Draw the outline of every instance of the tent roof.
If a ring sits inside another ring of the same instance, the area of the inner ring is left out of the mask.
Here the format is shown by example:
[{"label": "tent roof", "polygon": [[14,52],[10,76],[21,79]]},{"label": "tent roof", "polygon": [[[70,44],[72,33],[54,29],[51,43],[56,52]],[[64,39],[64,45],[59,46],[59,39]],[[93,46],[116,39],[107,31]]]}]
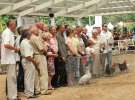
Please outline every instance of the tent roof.
[{"label": "tent roof", "polygon": [[0,0],[0,15],[11,15],[24,16],[28,15],[45,16],[49,16],[47,15],[51,12],[55,14],[55,16],[59,16],[76,17],[92,16],[97,15],[107,15],[118,14],[131,13],[135,13],[135,0]]}]

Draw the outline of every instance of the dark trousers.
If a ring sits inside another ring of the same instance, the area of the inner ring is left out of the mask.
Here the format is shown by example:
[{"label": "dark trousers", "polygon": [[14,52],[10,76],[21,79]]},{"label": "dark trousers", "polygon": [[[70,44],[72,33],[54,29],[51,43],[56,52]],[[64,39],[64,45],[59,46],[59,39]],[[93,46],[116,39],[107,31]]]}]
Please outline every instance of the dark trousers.
[{"label": "dark trousers", "polygon": [[66,65],[64,60],[63,62],[63,59],[61,57],[57,57],[55,60],[55,74],[52,80],[52,84],[54,87],[65,86],[67,85],[67,78],[66,67],[65,69]]},{"label": "dark trousers", "polygon": [[24,70],[21,62],[17,62],[17,63],[19,67],[17,79],[17,87],[18,91],[22,92],[23,90],[24,92]]}]

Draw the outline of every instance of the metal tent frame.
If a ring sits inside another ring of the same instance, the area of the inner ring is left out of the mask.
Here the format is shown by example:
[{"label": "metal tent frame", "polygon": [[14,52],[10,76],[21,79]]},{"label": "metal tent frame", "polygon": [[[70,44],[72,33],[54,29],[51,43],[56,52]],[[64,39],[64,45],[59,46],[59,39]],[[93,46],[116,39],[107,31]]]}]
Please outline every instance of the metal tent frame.
[{"label": "metal tent frame", "polygon": [[83,17],[88,16],[105,15],[120,14],[131,13],[135,13],[135,0],[0,0],[0,15],[8,15],[25,16],[31,15],[36,16],[48,16],[50,12],[49,11],[48,9],[51,8],[53,13],[56,15],[54,16],[59,16],[76,17],[80,18]]}]

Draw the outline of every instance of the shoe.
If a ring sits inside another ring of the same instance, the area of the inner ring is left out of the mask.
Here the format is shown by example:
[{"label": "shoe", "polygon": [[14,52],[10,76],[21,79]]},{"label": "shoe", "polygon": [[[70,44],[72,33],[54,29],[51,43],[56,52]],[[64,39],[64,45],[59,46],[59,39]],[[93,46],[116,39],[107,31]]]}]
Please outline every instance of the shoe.
[{"label": "shoe", "polygon": [[37,96],[35,95],[31,95],[33,96],[28,96],[27,99],[37,98]]},{"label": "shoe", "polygon": [[51,87],[53,88],[49,88],[48,90],[55,90],[55,88]]},{"label": "shoe", "polygon": [[42,93],[40,92],[35,92],[34,95],[40,95]]},{"label": "shoe", "polygon": [[49,89],[47,90],[55,90],[55,88],[51,86],[47,88]]},{"label": "shoe", "polygon": [[42,93],[40,94],[42,95],[51,95],[51,92],[44,92]]}]

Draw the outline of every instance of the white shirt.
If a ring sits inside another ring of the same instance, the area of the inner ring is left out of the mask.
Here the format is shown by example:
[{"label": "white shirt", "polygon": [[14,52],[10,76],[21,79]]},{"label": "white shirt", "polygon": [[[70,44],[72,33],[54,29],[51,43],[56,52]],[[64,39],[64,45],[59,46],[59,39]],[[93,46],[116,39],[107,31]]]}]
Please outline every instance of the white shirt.
[{"label": "white shirt", "polygon": [[30,57],[28,56],[33,57],[33,52],[34,54],[33,48],[30,43],[28,39],[24,39],[24,41],[23,39],[20,45],[21,56],[22,55],[24,57]]},{"label": "white shirt", "polygon": [[102,35],[100,36],[106,39],[104,40],[108,40],[113,37],[111,32],[107,31],[107,32],[102,31],[100,35]]},{"label": "white shirt", "polygon": [[91,56],[91,53],[92,55],[95,51],[94,48],[90,47],[87,47],[86,50],[86,54],[90,56]]},{"label": "white shirt", "polygon": [[105,44],[105,53],[106,53],[112,49],[112,47],[108,44],[113,44],[113,42],[114,42],[112,33],[108,31],[106,32],[102,31],[100,35],[100,42],[101,44]]},{"label": "white shirt", "polygon": [[15,55],[15,54],[14,50],[11,50],[4,47],[5,44],[10,44],[8,45],[14,46],[15,42],[14,37],[14,33],[8,28],[7,28],[3,31],[2,35],[2,39],[1,50],[1,64],[16,64]]},{"label": "white shirt", "polygon": [[[15,41],[15,46],[16,48],[20,48],[20,40],[21,36],[20,35],[18,36],[17,37]],[[20,57],[18,53],[16,53],[16,61],[20,61]]]},{"label": "white shirt", "polygon": [[63,32],[64,39],[66,40],[67,39],[67,35],[66,32]]}]

